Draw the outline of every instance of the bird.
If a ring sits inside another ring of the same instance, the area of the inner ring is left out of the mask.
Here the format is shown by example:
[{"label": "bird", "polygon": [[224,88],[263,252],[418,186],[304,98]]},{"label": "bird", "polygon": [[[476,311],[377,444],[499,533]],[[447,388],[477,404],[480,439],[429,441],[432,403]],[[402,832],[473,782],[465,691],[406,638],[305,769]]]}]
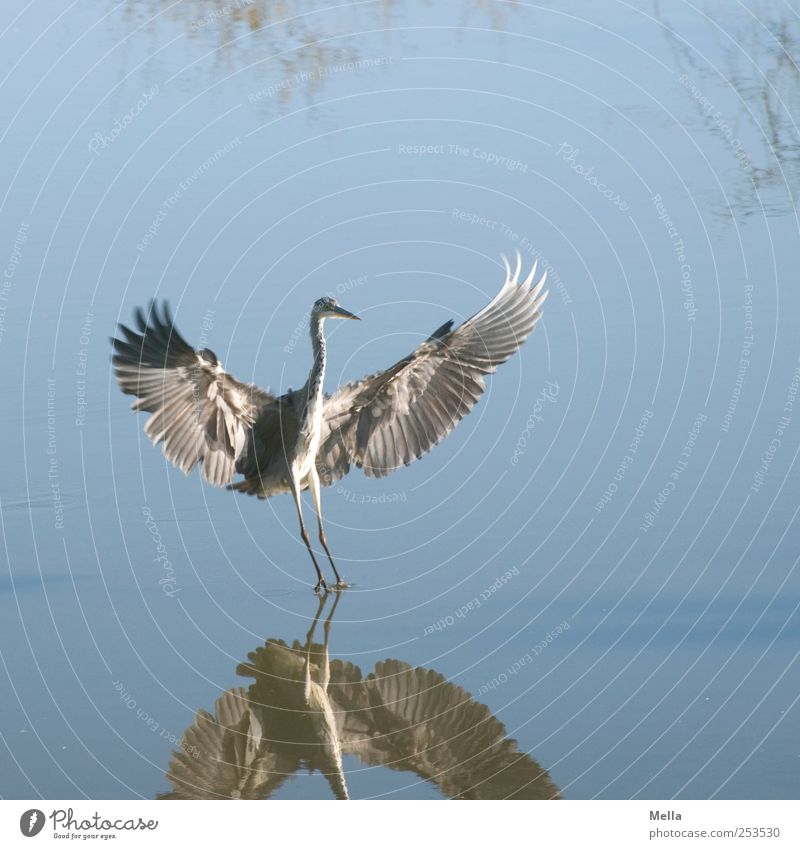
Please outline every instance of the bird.
[{"label": "bird", "polygon": [[122,392],[136,396],[131,409],[151,413],[143,429],[155,446],[162,442],[164,455],[187,475],[199,464],[201,477],[210,484],[262,498],[290,492],[294,500],[302,539],[316,569],[315,593],[329,591],[304,522],[301,492],[310,490],[317,519],[319,540],[333,570],[337,592],[347,586],[336,566],[324,532],[320,488],[335,483],[355,466],[371,477],[381,477],[413,462],[439,443],[474,406],[485,388],[485,379],[520,348],[541,317],[547,271],[535,282],[537,262],[521,280],[522,259],[518,251],[514,271],[504,255],[505,283],[489,304],[455,328],[453,319],[440,326],[411,353],[387,369],[345,384],[329,395],[324,390],[327,350],[323,322],[335,319],[359,319],[327,295],[316,300],[308,316],[313,359],[306,384],[279,396],[254,384],[242,382],[225,371],[216,354],[207,347],[196,351],[177,331],[167,301],[135,310],[135,328],[120,324],[118,337],[112,337],[114,371]]},{"label": "bird", "polygon": [[558,799],[562,795],[545,768],[521,750],[489,708],[434,669],[415,667],[399,659],[380,660],[367,676],[354,663],[329,656],[332,619],[342,596],[338,593],[324,623],[323,643],[314,641],[316,629],[329,597],[323,593],[304,642],[270,638],[248,655],[248,661],[237,665],[236,675],[254,679],[249,688],[232,687],[217,697],[214,713],[201,709],[181,736],[180,747],[173,751],[165,777],[173,789],[159,795],[160,799],[265,799],[274,796],[286,782],[301,774],[315,772],[324,776],[335,799],[351,799],[345,757],[356,758],[363,766],[408,773],[437,788],[442,795],[456,799]]}]

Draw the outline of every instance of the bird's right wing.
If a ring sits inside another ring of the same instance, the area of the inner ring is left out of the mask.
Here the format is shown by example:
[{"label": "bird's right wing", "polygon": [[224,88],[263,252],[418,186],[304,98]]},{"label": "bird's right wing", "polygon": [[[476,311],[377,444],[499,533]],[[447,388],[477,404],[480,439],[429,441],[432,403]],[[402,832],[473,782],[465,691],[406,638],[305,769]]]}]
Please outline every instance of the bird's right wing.
[{"label": "bird's right wing", "polygon": [[207,348],[197,352],[178,333],[166,304],[159,310],[158,304],[152,303],[147,315],[140,309],[135,313],[137,330],[120,324],[121,338],[111,339],[114,349],[113,364],[122,392],[137,396],[132,409],[152,413],[145,426],[145,432],[154,444],[164,441],[163,449],[167,458],[187,474],[200,462],[202,478],[215,486],[230,484],[238,461],[247,450],[254,423],[264,407],[277,400],[272,394],[252,384],[242,383],[224,371],[215,354]]},{"label": "bird's right wing", "polygon": [[484,377],[509,358],[526,340],[541,316],[541,308],[547,293],[542,293],[546,273],[532,289],[536,264],[525,280],[520,281],[521,259],[518,253],[516,268],[513,274],[504,256],[506,277],[504,286],[489,304],[454,330],[451,321],[439,328],[411,354],[388,369],[343,386],[325,402],[323,437],[318,454],[317,465],[321,481],[327,486],[348,472],[353,463],[369,476],[382,477],[422,456],[447,435],[472,408],[485,388]]}]

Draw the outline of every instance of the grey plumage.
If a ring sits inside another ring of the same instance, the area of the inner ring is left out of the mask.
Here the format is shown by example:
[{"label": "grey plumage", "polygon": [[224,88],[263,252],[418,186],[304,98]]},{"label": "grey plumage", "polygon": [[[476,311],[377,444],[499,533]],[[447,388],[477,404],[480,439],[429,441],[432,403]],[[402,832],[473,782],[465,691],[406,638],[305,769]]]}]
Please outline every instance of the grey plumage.
[{"label": "grey plumage", "polygon": [[[300,519],[301,533],[318,572],[318,589],[326,586],[303,525],[299,493],[310,488],[319,520],[319,535],[337,577],[337,586],[343,586],[329,551],[322,526],[318,489],[343,477],[354,464],[368,476],[381,477],[421,457],[449,433],[472,408],[484,390],[486,377],[521,346],[540,318],[546,274],[532,287],[536,265],[522,282],[520,254],[513,272],[504,256],[506,279],[502,289],[488,305],[455,329],[451,320],[435,330],[416,350],[386,370],[344,385],[329,397],[323,391],[326,356],[323,323],[326,318],[356,318],[329,298],[320,298],[312,308],[310,325],[314,359],[308,380],[301,389],[277,396],[252,384],[240,382],[225,371],[212,350],[195,351],[175,329],[168,307],[152,303],[146,315],[137,309],[135,330],[121,325],[121,338],[113,339],[115,371],[122,391],[137,396],[132,409],[153,413],[144,430],[154,444],[162,443],[165,456],[187,474],[199,463],[202,477],[210,483],[263,498],[292,491]],[[236,473],[244,478],[234,483]]]},{"label": "grey plumage", "polygon": [[381,477],[421,457],[446,436],[473,407],[485,388],[484,376],[492,373],[520,347],[539,320],[546,293],[541,294],[546,275],[531,290],[536,264],[524,282],[519,282],[520,256],[513,276],[506,260],[506,284],[489,305],[452,331],[452,320],[439,328],[411,354],[390,368],[341,387],[325,404],[326,433],[322,441],[317,463],[323,483],[329,484],[345,475],[353,463],[369,476]]},{"label": "grey plumage", "polygon": [[145,425],[145,432],[155,445],[164,442],[163,450],[168,459],[187,474],[200,462],[202,478],[217,486],[227,485],[233,476],[237,459],[242,455],[249,434],[261,411],[274,405],[278,399],[253,384],[241,383],[223,370],[215,354],[207,348],[196,352],[174,328],[168,305],[164,304],[160,312],[157,303],[152,303],[147,315],[140,309],[136,311],[135,320],[138,332],[120,324],[123,339],[112,339],[115,352],[113,361],[117,378],[123,392],[138,396],[131,409],[153,413]]}]

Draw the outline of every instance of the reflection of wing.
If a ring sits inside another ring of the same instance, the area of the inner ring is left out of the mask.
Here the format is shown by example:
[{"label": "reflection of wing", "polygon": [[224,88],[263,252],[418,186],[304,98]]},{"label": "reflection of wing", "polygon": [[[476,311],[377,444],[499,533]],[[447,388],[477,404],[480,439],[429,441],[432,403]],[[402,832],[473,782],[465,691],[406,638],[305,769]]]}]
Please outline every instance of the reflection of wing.
[{"label": "reflection of wing", "polygon": [[158,797],[164,799],[216,799],[233,798],[254,799],[269,796],[296,770],[297,764],[284,754],[271,751],[263,739],[262,728],[257,717],[249,707],[244,688],[231,688],[216,701],[216,717],[203,710],[198,711],[193,724],[186,731],[181,742],[181,748],[173,753],[167,776],[174,789]]},{"label": "reflection of wing", "polygon": [[462,688],[449,682],[435,671],[416,668],[397,660],[388,660],[378,665],[365,681],[370,720],[368,736],[358,729],[344,731],[344,751],[355,755],[367,764],[412,771],[422,778],[436,784],[447,797],[467,799],[534,799],[557,798],[559,793],[546,771],[527,755],[518,751],[515,741],[506,738],[505,727],[490,712],[488,707],[477,702]]},{"label": "reflection of wing", "polygon": [[326,778],[336,799],[349,798],[342,757],[351,753],[367,765],[411,772],[437,786],[446,797],[466,799],[550,799],[560,797],[547,772],[506,737],[505,728],[486,707],[433,670],[414,668],[399,660],[385,660],[365,680],[357,666],[340,660],[329,661],[327,646],[313,643],[310,636],[305,644],[272,639],[251,653],[236,673],[256,679],[249,689],[233,688],[217,701],[215,717],[201,710],[184,736],[180,751],[174,751],[167,776],[174,789],[160,798],[267,798],[291,775],[302,769],[317,770]]},{"label": "reflection of wing", "polygon": [[325,429],[316,462],[323,484],[330,484],[348,472],[353,463],[369,476],[383,476],[419,458],[450,433],[455,426],[472,408],[485,388],[485,375],[492,373],[524,343],[539,319],[546,294],[541,294],[545,276],[531,289],[536,265],[524,281],[520,281],[521,261],[518,253],[516,270],[513,275],[506,260],[506,281],[499,293],[486,307],[452,331],[452,320],[439,328],[412,353],[388,369],[343,386],[324,402]]}]

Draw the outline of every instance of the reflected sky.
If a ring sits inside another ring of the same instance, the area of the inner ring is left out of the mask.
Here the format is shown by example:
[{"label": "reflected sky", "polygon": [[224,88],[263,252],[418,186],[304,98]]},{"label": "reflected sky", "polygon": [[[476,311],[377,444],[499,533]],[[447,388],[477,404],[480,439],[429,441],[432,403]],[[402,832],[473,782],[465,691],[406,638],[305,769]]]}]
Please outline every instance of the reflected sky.
[{"label": "reflected sky", "polygon": [[[671,26],[669,10],[659,3],[656,7],[658,19],[674,54],[676,69],[681,71],[680,80],[690,94],[697,113],[694,123],[731,146],[739,163],[740,171],[728,215],[747,215],[762,209],[769,215],[792,215],[795,208],[794,188],[800,175],[800,145],[796,121],[800,104],[800,69],[797,64],[800,29],[796,8],[756,2],[752,7],[750,16],[744,16],[727,31],[713,32],[718,57],[712,66]],[[724,98],[733,98],[733,119],[703,93],[699,86],[717,88],[721,79],[728,83]],[[715,5],[707,5],[702,8],[707,18],[706,26],[712,31]]]},{"label": "reflected sky", "polygon": [[[552,4],[364,2],[341,5],[147,0],[72,4],[40,0],[16,11],[0,33],[0,82],[7,120],[0,130],[0,335],[4,473],[0,482],[0,651],[1,795],[5,798],[149,798],[195,785],[268,796],[271,768],[241,775],[276,739],[298,769],[275,796],[368,796],[440,798],[479,784],[449,728],[429,716],[417,727],[390,705],[387,681],[431,680],[437,693],[484,717],[494,752],[540,774],[564,798],[794,798],[798,797],[798,486],[800,346],[797,340],[797,10],[794,4],[636,4],[563,0]],[[311,361],[305,318],[314,299],[329,293],[363,320],[328,328],[327,390],[397,362],[447,319],[462,320],[484,305],[504,281],[501,253],[547,269],[550,292],[542,322],[521,352],[493,375],[478,406],[429,457],[379,481],[353,473],[322,492],[328,540],[349,582],[329,630],[331,681],[324,688],[326,607],[307,642],[318,609],[290,497],[261,502],[204,486],[172,468],[148,442],[112,376],[108,338],[150,297],[168,298],[187,341],[213,349],[231,374],[279,392],[304,384]],[[366,739],[335,723],[324,732],[300,689],[307,676],[338,716],[362,723]],[[230,745],[230,770],[214,778],[204,756],[165,769],[183,737],[204,752]],[[411,743],[428,733],[456,763],[446,763],[450,785],[429,776],[441,763]],[[298,723],[279,723],[278,696],[294,699]],[[292,754],[291,725],[322,748]],[[339,740],[342,772],[319,758]],[[287,675],[270,690],[266,667],[284,664]],[[374,728],[389,748],[372,749]]]}]

